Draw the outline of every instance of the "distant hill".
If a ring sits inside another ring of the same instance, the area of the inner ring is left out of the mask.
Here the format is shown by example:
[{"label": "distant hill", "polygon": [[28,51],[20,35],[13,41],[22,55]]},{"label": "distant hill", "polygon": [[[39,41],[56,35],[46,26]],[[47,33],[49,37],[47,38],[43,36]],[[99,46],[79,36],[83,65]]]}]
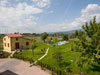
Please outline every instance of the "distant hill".
[{"label": "distant hill", "polygon": [[69,31],[59,32],[56,33],[61,33],[65,34],[69,33],[73,33],[77,30],[73,30]]},{"label": "distant hill", "polygon": [[[70,30],[72,31],[68,31],[56,32],[51,32],[47,34],[49,34],[60,33],[66,34],[71,33],[75,33],[76,30]],[[81,30],[83,31],[83,29],[78,29]]]}]

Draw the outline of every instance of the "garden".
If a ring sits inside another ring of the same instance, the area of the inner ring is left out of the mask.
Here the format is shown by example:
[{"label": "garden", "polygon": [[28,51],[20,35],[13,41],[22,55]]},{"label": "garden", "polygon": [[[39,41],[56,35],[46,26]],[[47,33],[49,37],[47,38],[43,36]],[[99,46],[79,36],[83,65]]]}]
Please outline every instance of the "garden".
[{"label": "garden", "polygon": [[79,65],[81,64],[78,63],[78,59],[80,59],[81,52],[76,51],[72,50],[72,45],[73,47],[74,43],[71,39],[68,44],[61,45],[57,46],[52,45],[48,46],[47,43],[40,44],[38,43],[34,49],[34,53],[33,54],[31,49],[20,52],[14,54],[14,58],[16,58],[21,59],[25,61],[30,61],[28,62],[32,63],[38,59],[45,54],[47,48],[49,47],[50,49],[47,56],[36,64],[40,65],[42,68],[43,70],[43,68],[45,69],[49,69],[49,70],[53,72],[51,73],[55,73],[59,75],[64,75],[69,74],[71,75],[76,74],[80,74],[81,72],[85,75],[90,75],[94,74],[95,75],[99,75],[100,73],[96,71],[92,71],[94,70],[88,68],[91,68],[91,65],[84,66],[82,69]]}]

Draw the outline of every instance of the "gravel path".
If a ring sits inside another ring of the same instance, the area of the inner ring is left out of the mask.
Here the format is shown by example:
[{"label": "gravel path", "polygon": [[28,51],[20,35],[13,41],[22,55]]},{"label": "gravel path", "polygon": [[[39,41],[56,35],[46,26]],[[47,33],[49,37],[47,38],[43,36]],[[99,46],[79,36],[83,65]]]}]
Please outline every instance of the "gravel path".
[{"label": "gravel path", "polygon": [[36,61],[33,63],[35,64],[39,61],[41,60],[48,54],[49,48],[46,50],[46,53]]},{"label": "gravel path", "polygon": [[25,62],[21,60],[15,59],[8,58],[4,59],[0,59],[0,72],[1,74],[0,75],[51,75],[45,71],[41,70],[39,67],[35,66],[30,67],[30,64],[27,62]]}]

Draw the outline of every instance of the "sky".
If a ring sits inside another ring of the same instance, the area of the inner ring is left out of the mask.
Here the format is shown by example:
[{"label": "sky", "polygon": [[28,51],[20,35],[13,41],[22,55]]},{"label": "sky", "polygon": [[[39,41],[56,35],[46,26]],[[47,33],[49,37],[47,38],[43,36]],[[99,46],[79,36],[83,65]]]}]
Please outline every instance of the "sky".
[{"label": "sky", "polygon": [[97,22],[100,22],[100,0],[0,0],[0,33],[12,33],[16,32],[25,33],[34,33],[51,32],[60,32],[73,30],[80,29],[83,24],[85,24],[85,22],[88,22],[93,19],[94,16],[96,16],[97,20]]}]

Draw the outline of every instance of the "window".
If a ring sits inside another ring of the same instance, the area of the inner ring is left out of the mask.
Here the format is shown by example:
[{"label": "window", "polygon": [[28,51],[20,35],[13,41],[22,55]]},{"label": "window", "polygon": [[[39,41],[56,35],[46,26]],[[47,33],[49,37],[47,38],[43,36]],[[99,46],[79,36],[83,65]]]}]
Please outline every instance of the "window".
[{"label": "window", "polygon": [[17,42],[18,38],[16,38],[16,40]]},{"label": "window", "polygon": [[6,43],[4,44],[5,46],[6,48]]},{"label": "window", "polygon": [[9,44],[8,42],[8,46],[9,48]]},{"label": "window", "polygon": [[3,39],[6,41],[6,38]]},{"label": "window", "polygon": [[27,47],[29,44],[29,42],[26,42]]}]

